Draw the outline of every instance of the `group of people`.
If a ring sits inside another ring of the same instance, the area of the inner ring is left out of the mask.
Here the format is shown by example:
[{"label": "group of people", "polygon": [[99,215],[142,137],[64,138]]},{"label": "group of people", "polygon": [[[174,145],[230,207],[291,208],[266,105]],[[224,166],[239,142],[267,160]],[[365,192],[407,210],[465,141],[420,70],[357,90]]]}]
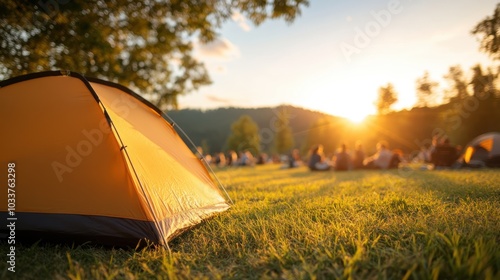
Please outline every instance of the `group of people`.
[{"label": "group of people", "polygon": [[[356,169],[385,169],[398,168],[399,164],[404,161],[402,151],[398,150],[390,150],[386,141],[380,141],[376,147],[376,153],[366,158],[361,144],[357,144],[354,151],[350,152],[345,144],[341,144],[339,148],[331,158],[325,157],[322,145],[317,145],[311,148],[307,166],[313,171],[318,171],[335,170],[340,171]],[[453,146],[450,141],[446,136],[440,137],[434,136],[430,147],[423,149],[415,159],[420,162],[432,165],[432,168],[449,168],[455,166],[462,152],[460,146]]]},{"label": "group of people", "polygon": [[199,157],[204,159],[208,164],[221,167],[228,166],[251,166],[255,164],[256,160],[252,154],[248,151],[243,151],[238,154],[234,151],[230,151],[226,154],[221,152],[222,153],[217,153],[212,155],[208,154],[203,154],[202,149],[198,146],[198,153]]},{"label": "group of people", "polygon": [[206,162],[212,165],[220,167],[235,166],[251,166],[269,163],[283,163],[281,168],[292,168],[307,165],[310,170],[317,171],[335,170],[339,171],[357,169],[380,169],[397,168],[398,164],[401,160],[401,153],[394,151],[390,151],[386,142],[382,141],[377,144],[377,152],[370,157],[366,157],[361,144],[357,144],[353,152],[349,151],[346,144],[342,144],[332,158],[325,157],[322,145],[317,145],[311,148],[307,162],[303,161],[299,149],[293,149],[284,161],[278,156],[269,157],[266,153],[255,156],[248,150],[238,153],[230,150],[227,154],[223,153],[219,153],[212,155],[203,155],[203,148],[197,147],[198,151],[198,155],[202,156]]},{"label": "group of people", "polygon": [[231,150],[226,153],[221,152],[210,155],[211,154],[204,154],[202,147],[197,147],[197,153],[200,159],[203,158],[205,162],[213,166],[221,167],[242,166],[251,166],[269,163],[272,162],[281,162],[276,156],[269,157],[266,153],[262,153],[257,156],[255,156],[248,150],[241,151],[238,153],[232,150]]},{"label": "group of people", "polygon": [[346,144],[342,144],[331,159],[325,157],[322,145],[317,145],[311,148],[308,162],[308,166],[311,171],[326,171],[330,170],[343,171],[355,169],[382,169],[397,168],[402,159],[401,160],[402,153],[396,150],[393,151],[389,150],[387,142],[382,141],[377,144],[377,152],[369,157],[366,157],[361,144],[357,144],[353,152],[349,151]]},{"label": "group of people", "polygon": [[[248,150],[238,152],[232,151],[225,153],[219,153],[212,155],[203,155],[203,149],[198,147],[198,155],[204,158],[206,162],[212,165],[220,167],[233,166],[251,166],[270,163],[282,163],[281,168],[294,168],[306,165],[312,171],[324,171],[331,170],[342,171],[360,169],[385,169],[398,168],[399,164],[404,161],[402,150],[390,150],[386,141],[379,141],[376,146],[376,152],[370,156],[366,156],[363,147],[360,143],[356,144],[354,150],[350,151],[346,144],[342,144],[332,156],[325,156],[322,145],[316,145],[311,148],[307,160],[303,161],[299,149],[293,149],[288,156],[281,156],[277,155],[269,156],[263,152],[256,157]],[[416,162],[428,164],[435,168],[447,168],[452,167],[456,164],[461,152],[461,147],[451,145],[448,138],[435,136],[430,146],[422,149],[418,155],[408,161],[412,160]]]}]

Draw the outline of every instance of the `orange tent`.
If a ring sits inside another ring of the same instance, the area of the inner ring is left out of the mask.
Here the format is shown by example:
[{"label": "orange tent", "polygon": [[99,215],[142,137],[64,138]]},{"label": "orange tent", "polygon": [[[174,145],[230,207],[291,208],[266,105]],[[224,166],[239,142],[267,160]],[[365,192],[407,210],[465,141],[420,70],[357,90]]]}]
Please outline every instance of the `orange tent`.
[{"label": "orange tent", "polygon": [[[64,237],[73,240],[88,240],[119,245],[124,244],[132,245],[144,239],[163,245],[185,229],[198,223],[203,219],[229,208],[228,203],[204,165],[184,143],[159,109],[125,87],[97,79],[88,79],[78,74],[52,71],[27,75],[0,82],[0,129],[1,133],[0,156],[2,182],[7,182],[7,169],[9,165],[15,167],[8,172],[15,175],[12,195],[8,195],[9,185],[5,184],[0,192],[0,212],[5,222],[7,217],[15,218],[16,235]],[[8,199],[14,197],[13,204],[7,204]]]},{"label": "orange tent", "polygon": [[469,165],[476,166],[500,167],[500,133],[496,132],[490,132],[478,136],[468,143],[468,144],[463,155],[463,159],[465,163]]}]

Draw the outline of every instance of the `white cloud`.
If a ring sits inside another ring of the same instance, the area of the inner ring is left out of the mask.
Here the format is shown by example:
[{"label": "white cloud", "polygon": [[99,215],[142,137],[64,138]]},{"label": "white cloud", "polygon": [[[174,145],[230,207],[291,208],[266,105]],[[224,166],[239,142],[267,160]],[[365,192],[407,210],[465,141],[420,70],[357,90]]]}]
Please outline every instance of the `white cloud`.
[{"label": "white cloud", "polygon": [[234,12],[231,17],[233,21],[237,23],[240,27],[242,29],[247,32],[251,30],[251,28],[247,22],[247,20],[245,16],[238,12]]},{"label": "white cloud", "polygon": [[206,97],[209,101],[216,103],[221,103],[225,105],[230,105],[234,102],[233,101],[227,98],[223,98],[215,95],[207,94]]},{"label": "white cloud", "polygon": [[238,48],[228,40],[224,38],[218,38],[208,43],[196,43],[196,49],[201,57],[206,57],[221,58],[230,59],[236,57],[238,57],[240,53]]}]

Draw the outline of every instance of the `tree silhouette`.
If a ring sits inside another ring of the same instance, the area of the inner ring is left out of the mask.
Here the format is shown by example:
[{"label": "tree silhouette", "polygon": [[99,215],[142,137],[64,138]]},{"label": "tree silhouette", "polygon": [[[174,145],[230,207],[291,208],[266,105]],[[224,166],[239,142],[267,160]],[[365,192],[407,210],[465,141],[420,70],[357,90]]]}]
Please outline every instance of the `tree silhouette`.
[{"label": "tree silhouette", "polygon": [[448,74],[443,77],[448,80],[451,87],[445,91],[445,95],[444,102],[448,102],[453,103],[461,102],[470,95],[467,88],[468,84],[465,77],[462,69],[460,65],[450,66]]},{"label": "tree silhouette", "polygon": [[389,112],[392,105],[397,102],[398,98],[393,86],[390,82],[384,87],[380,87],[378,91],[378,97],[375,103],[377,110],[378,114],[385,114]]},{"label": "tree silhouette", "polygon": [[482,100],[483,99],[487,100],[493,98],[496,92],[495,83],[495,79],[497,78],[497,74],[494,74],[489,68],[486,74],[482,68],[479,64],[472,68],[473,76],[470,83],[472,86],[473,96],[477,97]]},{"label": "tree silhouette", "polygon": [[498,121],[500,118],[500,99],[498,96],[498,91],[495,85],[496,81],[498,75],[489,70],[484,72],[479,64],[472,68],[473,74],[470,84],[471,84],[473,91],[472,97],[463,104],[462,108],[465,108],[464,121],[463,119],[464,130],[467,135],[476,136],[486,132],[495,131],[500,130],[500,122]]},{"label": "tree silhouette", "polygon": [[500,59],[500,2],[496,7],[492,16],[488,16],[476,25],[471,32],[474,35],[478,35],[480,42],[480,50],[490,55],[494,59]]},{"label": "tree silhouette", "polygon": [[435,105],[437,104],[435,88],[438,86],[438,83],[431,80],[427,71],[425,71],[423,76],[416,80],[416,90],[417,100],[416,107],[427,107],[431,105]]}]

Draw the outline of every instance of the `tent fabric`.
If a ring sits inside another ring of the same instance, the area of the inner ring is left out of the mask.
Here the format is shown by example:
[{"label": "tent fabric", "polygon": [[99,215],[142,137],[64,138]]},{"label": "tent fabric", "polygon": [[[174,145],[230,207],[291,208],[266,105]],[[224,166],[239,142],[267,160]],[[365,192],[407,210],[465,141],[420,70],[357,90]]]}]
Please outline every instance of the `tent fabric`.
[{"label": "tent fabric", "polygon": [[[179,233],[206,218],[229,208],[228,204],[202,162],[195,156],[178,135],[172,125],[163,118],[160,110],[125,87],[97,79],[89,79],[74,73],[66,75],[53,71],[28,75],[0,82],[0,131],[5,133],[0,143],[0,157],[3,167],[9,162],[16,163],[16,215],[24,215],[16,225],[16,231],[20,231],[68,235],[110,240],[115,237],[136,242],[142,238],[160,244],[165,244]],[[7,216],[7,205],[3,202],[0,207],[0,216]],[[7,190],[0,194],[1,201],[7,201]]]},{"label": "tent fabric", "polygon": [[463,158],[466,164],[481,164],[487,166],[496,166],[500,160],[500,133],[494,132],[489,132],[481,135],[473,139],[466,147]]}]

